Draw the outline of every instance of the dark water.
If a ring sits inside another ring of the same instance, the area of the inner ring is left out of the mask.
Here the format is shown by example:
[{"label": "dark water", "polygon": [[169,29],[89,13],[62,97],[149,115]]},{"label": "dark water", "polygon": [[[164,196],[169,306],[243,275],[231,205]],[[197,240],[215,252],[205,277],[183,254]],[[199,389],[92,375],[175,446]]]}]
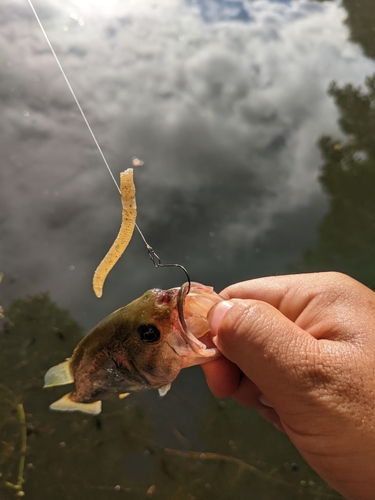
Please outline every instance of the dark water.
[{"label": "dark water", "polygon": [[[328,269],[339,269],[375,288],[375,30],[375,7],[372,0],[343,1],[189,0],[152,1],[38,0],[35,5],[115,175],[131,165],[133,155],[145,161],[136,171],[140,228],[164,261],[186,264],[194,280],[213,285],[217,291],[229,283],[265,275]],[[176,270],[154,270],[138,234],[106,282],[103,299],[97,300],[91,289],[92,274],[117,233],[121,211],[117,192],[82,121],[26,0],[2,0],[0,11],[0,168],[1,304],[6,312],[0,335],[0,498],[14,498],[18,492],[5,482],[17,483],[23,436],[27,432],[24,491],[28,499],[110,499],[114,498],[209,499],[318,499],[341,498],[320,480],[284,437],[252,411],[211,396],[199,368],[184,370],[163,400],[154,392],[106,402],[99,418],[50,412],[47,406],[65,393],[67,389],[41,390],[45,370],[69,356],[79,338],[107,314],[154,286],[165,288],[182,284],[183,276]]]}]

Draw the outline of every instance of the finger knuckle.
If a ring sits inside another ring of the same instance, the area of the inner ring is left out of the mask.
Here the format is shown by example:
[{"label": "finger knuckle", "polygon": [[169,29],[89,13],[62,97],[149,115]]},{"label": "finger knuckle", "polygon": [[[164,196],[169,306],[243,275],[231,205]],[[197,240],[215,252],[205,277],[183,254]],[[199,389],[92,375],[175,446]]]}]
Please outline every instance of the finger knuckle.
[{"label": "finger knuckle", "polygon": [[246,306],[237,319],[235,327],[239,330],[245,329],[249,332],[249,328],[253,332],[263,332],[267,324],[267,314],[269,311],[270,306],[264,302],[254,301]]}]

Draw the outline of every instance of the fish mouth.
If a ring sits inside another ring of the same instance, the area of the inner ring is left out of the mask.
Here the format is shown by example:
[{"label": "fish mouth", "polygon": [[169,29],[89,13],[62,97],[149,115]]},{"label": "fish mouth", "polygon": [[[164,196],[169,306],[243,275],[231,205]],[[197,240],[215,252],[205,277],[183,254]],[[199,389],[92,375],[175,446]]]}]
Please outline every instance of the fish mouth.
[{"label": "fish mouth", "polygon": [[[205,332],[197,337],[197,332],[192,332],[187,323],[186,319],[191,313],[191,304],[187,305],[186,300],[189,294],[196,295],[193,299],[194,303],[200,310],[201,315],[200,318],[208,325],[207,316],[211,307],[216,303],[224,299],[215,293],[212,288],[193,282],[191,283],[185,282],[178,290],[176,303],[177,307],[179,327],[185,341],[193,352],[189,357],[188,366],[191,366],[207,362],[220,356],[220,352],[213,344],[208,334],[209,326]],[[210,301],[208,307],[205,303],[202,308],[203,301],[207,301],[207,296],[210,296]]]}]

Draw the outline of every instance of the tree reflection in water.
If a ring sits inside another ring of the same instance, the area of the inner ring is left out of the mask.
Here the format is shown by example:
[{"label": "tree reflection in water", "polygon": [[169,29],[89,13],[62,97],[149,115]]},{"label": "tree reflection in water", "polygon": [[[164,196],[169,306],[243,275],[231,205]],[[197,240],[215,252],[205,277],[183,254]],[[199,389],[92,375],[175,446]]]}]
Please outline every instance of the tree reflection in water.
[{"label": "tree reflection in water", "polygon": [[294,269],[306,271],[335,269],[349,274],[371,287],[375,287],[375,262],[374,258],[375,240],[375,144],[373,139],[375,132],[375,76],[366,79],[366,90],[349,84],[342,87],[333,82],[329,91],[333,97],[340,112],[339,124],[346,138],[342,141],[326,136],[322,137],[319,143],[324,161],[320,178],[323,187],[328,195],[330,203],[329,211],[319,226],[319,240],[316,246],[306,252],[302,260]]},{"label": "tree reflection in water", "polygon": [[[374,260],[375,238],[375,144],[373,139],[375,131],[375,75],[366,79],[364,88],[358,87],[348,84],[341,87],[334,82],[330,86],[329,93],[334,99],[340,114],[339,124],[345,137],[343,141],[324,135],[319,142],[323,160],[320,179],[323,188],[328,195],[330,204],[329,211],[319,226],[319,240],[316,246],[308,250],[299,263],[291,266],[294,271],[312,271],[335,270],[347,273],[372,288],[375,288],[375,265]],[[375,10],[373,0],[343,0],[343,6],[349,14],[345,22],[349,27],[351,41],[360,44],[367,56],[375,59]]]}]

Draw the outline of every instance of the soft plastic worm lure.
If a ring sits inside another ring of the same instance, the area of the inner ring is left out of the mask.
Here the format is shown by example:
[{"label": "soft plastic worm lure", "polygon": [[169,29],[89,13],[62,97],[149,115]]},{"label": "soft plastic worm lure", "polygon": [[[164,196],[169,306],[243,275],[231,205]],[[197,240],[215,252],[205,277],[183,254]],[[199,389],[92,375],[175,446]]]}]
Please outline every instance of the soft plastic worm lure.
[{"label": "soft plastic worm lure", "polygon": [[119,232],[113,244],[95,271],[93,279],[93,287],[95,294],[99,299],[102,295],[103,287],[106,277],[117,262],[127,247],[132,237],[136,223],[137,209],[136,210],[135,187],[133,177],[133,169],[129,168],[120,174],[120,184],[122,207],[122,219]]}]

